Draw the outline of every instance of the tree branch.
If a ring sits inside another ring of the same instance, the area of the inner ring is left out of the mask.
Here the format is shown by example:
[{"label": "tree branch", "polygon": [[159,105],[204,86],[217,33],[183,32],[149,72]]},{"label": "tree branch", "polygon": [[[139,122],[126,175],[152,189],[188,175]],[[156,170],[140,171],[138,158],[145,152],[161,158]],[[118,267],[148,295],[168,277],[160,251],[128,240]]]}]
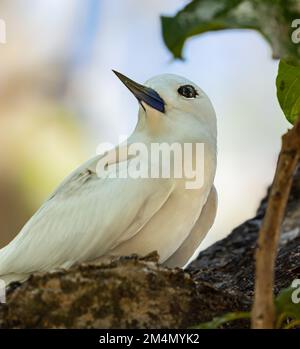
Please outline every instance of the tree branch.
[{"label": "tree branch", "polygon": [[294,127],[287,132],[282,138],[282,146],[269,198],[266,212],[259,234],[258,243],[256,253],[256,266],[255,297],[252,312],[252,328],[260,329],[267,328],[274,328],[275,318],[275,310],[273,296],[274,274],[274,269],[281,226],[284,216],[287,203],[291,188],[293,175],[296,169],[300,159],[300,116]]}]

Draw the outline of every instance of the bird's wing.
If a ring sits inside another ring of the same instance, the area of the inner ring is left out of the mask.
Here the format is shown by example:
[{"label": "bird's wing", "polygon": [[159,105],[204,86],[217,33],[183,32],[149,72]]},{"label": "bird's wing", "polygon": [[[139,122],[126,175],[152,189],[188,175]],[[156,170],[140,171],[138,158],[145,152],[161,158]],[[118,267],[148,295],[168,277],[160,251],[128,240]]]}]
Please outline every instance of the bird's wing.
[{"label": "bird's wing", "polygon": [[216,215],[217,207],[217,192],[214,185],[211,190],[205,205],[201,211],[201,213],[192,230],[189,235],[177,251],[170,257],[163,264],[169,267],[173,267],[177,266],[182,267],[186,265],[186,264],[193,255],[206,235],[209,230],[213,224]]},{"label": "bird's wing", "polygon": [[[14,240],[0,251],[0,275],[6,275],[12,273],[30,273],[37,271],[49,270],[61,267],[68,267],[77,262],[96,258],[108,253],[111,248],[135,235],[166,202],[173,189],[173,184],[171,180],[134,178],[111,178],[107,175],[101,178],[97,177],[96,166],[101,157],[97,156],[83,165],[66,178],[53,194],[32,217]],[[132,161],[113,161],[108,161],[107,174],[111,171],[118,164],[120,174]]]}]

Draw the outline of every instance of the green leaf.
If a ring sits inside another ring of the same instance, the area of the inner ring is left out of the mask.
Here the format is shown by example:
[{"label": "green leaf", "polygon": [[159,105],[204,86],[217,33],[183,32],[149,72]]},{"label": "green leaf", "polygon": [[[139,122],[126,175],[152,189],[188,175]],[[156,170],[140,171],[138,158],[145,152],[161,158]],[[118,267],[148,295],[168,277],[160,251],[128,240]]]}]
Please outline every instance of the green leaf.
[{"label": "green leaf", "polygon": [[293,300],[293,296],[294,292],[297,292],[296,288],[292,287],[288,287],[290,288],[283,289],[275,299],[275,303],[277,315],[280,318],[283,313],[285,319],[286,318],[288,317],[293,319],[294,320],[300,320],[300,303],[294,303]]},{"label": "green leaf", "polygon": [[[283,327],[288,328],[300,327],[300,302],[296,304],[295,299],[297,302],[300,295],[300,281],[294,280],[296,283],[287,288],[281,290],[275,300],[277,328],[281,328],[288,318],[292,320]],[[221,316],[216,317],[212,320],[208,322],[199,324],[193,327],[195,329],[217,329],[222,325],[226,323],[240,319],[250,319],[252,313],[248,312],[234,312],[230,313],[227,313]]]},{"label": "green leaf", "polygon": [[193,327],[195,329],[216,329],[218,328],[225,323],[240,319],[249,319],[251,316],[250,312],[231,312],[233,313],[228,313],[219,317],[217,317],[210,321],[205,323],[202,323],[198,325]]},{"label": "green leaf", "polygon": [[294,65],[283,60],[281,60],[279,64],[278,75],[276,80],[277,92],[277,97],[281,107],[286,117],[291,123],[295,122],[300,114],[300,65]]},{"label": "green leaf", "polygon": [[161,16],[163,37],[166,45],[172,53],[175,58],[182,58],[182,51],[185,41],[190,37],[211,31],[230,29],[253,29],[258,31],[272,46],[274,58],[283,58],[292,57],[300,61],[299,45],[293,43],[291,39],[292,32],[296,29],[291,27],[293,19],[300,18],[300,6],[298,0],[195,0],[190,3],[173,17]]}]

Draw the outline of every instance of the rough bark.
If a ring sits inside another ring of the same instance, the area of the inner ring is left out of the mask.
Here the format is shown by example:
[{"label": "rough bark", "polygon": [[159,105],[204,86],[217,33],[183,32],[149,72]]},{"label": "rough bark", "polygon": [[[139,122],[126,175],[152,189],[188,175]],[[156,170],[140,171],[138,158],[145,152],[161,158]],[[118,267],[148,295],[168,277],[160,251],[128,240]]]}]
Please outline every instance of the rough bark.
[{"label": "rough bark", "polygon": [[139,258],[135,256],[121,258],[106,264],[86,264],[80,265],[66,272],[61,271],[50,274],[35,275],[27,282],[21,285],[15,285],[14,289],[9,292],[7,305],[1,307],[0,328],[158,328],[184,328],[200,322],[210,320],[212,316],[218,315],[230,310],[237,310],[243,307],[242,303],[234,297],[216,289],[211,285],[205,282],[197,283],[186,273],[180,269],[166,269],[157,264],[158,257],[155,253],[145,258]]},{"label": "rough bark", "polygon": [[[83,264],[66,271],[35,275],[22,285],[14,284],[7,296],[7,304],[0,306],[0,328],[184,328],[210,320],[215,316],[233,311],[250,310],[254,287],[254,255],[258,233],[265,213],[266,200],[263,200],[256,216],[235,229],[228,237],[216,243],[201,253],[185,272],[179,269],[168,269],[158,265],[156,254],[143,258],[132,256],[101,264]],[[281,289],[290,285],[294,278],[300,277],[300,169],[295,176],[282,228],[275,271],[275,294]],[[231,323],[225,327],[249,327],[249,321],[244,320],[239,322]]]}]

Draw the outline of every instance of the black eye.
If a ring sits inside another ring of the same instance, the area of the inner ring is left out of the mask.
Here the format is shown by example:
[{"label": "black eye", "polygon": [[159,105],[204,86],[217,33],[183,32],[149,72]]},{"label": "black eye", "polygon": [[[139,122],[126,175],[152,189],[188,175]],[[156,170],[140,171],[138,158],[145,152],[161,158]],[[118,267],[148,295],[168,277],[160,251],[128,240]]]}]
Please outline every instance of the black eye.
[{"label": "black eye", "polygon": [[178,92],[179,94],[187,98],[195,98],[198,94],[198,93],[195,88],[191,85],[184,85],[179,87]]}]

